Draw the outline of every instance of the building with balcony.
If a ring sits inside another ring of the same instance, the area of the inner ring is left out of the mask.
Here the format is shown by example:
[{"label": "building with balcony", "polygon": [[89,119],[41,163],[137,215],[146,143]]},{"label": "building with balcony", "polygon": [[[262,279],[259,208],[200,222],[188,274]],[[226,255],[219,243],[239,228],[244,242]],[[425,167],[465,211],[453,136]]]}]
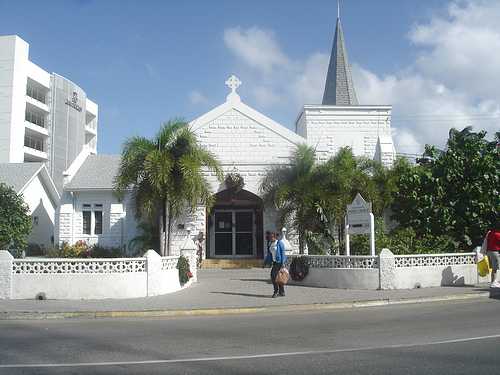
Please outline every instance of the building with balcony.
[{"label": "building with balcony", "polygon": [[[34,244],[47,247],[54,241],[54,232],[65,173],[79,155],[96,154],[97,141],[98,105],[86,97],[85,91],[71,81],[55,73],[49,73],[29,60],[29,44],[16,35],[0,36],[0,163],[1,169],[0,182],[6,183],[23,196],[30,209],[34,225],[32,234],[29,239]],[[40,180],[36,187],[24,188],[25,184],[33,184],[36,179]]]},{"label": "building with balcony", "polygon": [[49,73],[29,60],[29,44],[16,35],[0,36],[0,163],[16,163],[43,162],[60,194],[63,186],[63,174],[81,152],[85,149],[94,154],[96,153],[97,135],[98,105],[87,98],[84,90],[71,81],[55,73]]}]

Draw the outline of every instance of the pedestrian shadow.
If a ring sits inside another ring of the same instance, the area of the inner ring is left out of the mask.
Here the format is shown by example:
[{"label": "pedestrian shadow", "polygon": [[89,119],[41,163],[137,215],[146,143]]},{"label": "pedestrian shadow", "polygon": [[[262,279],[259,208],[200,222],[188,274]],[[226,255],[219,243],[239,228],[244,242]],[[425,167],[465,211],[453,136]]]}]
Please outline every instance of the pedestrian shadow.
[{"label": "pedestrian shadow", "polygon": [[248,297],[261,298],[273,298],[269,295],[245,293],[227,292],[211,292],[209,293],[215,294],[232,295]]},{"label": "pedestrian shadow", "polygon": [[269,284],[271,284],[271,281],[267,279],[258,279],[250,278],[247,278],[243,279],[230,279],[233,281],[244,281],[259,282],[263,282]]},{"label": "pedestrian shadow", "polygon": [[465,286],[465,280],[463,276],[459,277],[453,273],[451,266],[447,266],[442,272],[442,275],[441,286]]},{"label": "pedestrian shadow", "polygon": [[489,296],[490,299],[500,300],[500,288],[490,288],[489,291],[490,295]]}]

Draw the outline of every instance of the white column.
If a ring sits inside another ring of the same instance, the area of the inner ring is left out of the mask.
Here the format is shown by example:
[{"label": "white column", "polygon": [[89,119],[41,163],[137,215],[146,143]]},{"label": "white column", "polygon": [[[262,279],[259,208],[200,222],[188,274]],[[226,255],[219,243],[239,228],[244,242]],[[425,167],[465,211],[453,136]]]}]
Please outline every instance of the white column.
[{"label": "white column", "polygon": [[147,282],[147,296],[153,296],[157,295],[162,294],[162,274],[161,270],[162,266],[162,259],[160,255],[156,251],[152,250],[148,250],[145,255],[146,260]]},{"label": "white column", "polygon": [[345,218],[345,254],[346,256],[350,256],[350,242],[349,229],[349,225],[347,219],[347,215]]},{"label": "white column", "polygon": [[379,289],[383,290],[394,289],[396,288],[395,277],[396,270],[395,263],[395,258],[393,253],[389,249],[383,248],[379,255]]},{"label": "white column", "polygon": [[0,250],[0,299],[11,299],[12,295],[12,272],[13,262],[14,258],[8,251]]},{"label": "white column", "polygon": [[374,217],[373,213],[370,213],[370,248],[371,256],[375,256],[375,234]]}]

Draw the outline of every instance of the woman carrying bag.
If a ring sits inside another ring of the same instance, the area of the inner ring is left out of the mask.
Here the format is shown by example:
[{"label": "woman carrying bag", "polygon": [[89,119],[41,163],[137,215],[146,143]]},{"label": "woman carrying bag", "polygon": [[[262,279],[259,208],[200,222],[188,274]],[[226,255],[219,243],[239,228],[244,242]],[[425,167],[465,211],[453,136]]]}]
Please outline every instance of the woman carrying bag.
[{"label": "woman carrying bag", "polygon": [[274,291],[272,298],[275,298],[279,296],[285,296],[284,283],[278,283],[276,279],[280,271],[283,267],[286,261],[285,246],[283,241],[277,239],[276,233],[272,232],[270,235],[270,240],[268,246],[267,253],[265,261],[266,264],[272,264],[271,275],[270,275],[272,283],[273,283]]}]

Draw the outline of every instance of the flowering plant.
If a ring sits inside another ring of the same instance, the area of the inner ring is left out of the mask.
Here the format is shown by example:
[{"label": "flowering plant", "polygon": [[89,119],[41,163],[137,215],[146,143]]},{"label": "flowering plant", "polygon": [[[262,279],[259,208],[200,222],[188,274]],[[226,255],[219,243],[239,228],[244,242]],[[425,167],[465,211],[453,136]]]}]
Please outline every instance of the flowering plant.
[{"label": "flowering plant", "polygon": [[189,280],[192,276],[192,274],[190,270],[189,262],[187,258],[181,255],[178,260],[177,269],[178,269],[179,281],[181,285],[182,285],[189,281]]}]

